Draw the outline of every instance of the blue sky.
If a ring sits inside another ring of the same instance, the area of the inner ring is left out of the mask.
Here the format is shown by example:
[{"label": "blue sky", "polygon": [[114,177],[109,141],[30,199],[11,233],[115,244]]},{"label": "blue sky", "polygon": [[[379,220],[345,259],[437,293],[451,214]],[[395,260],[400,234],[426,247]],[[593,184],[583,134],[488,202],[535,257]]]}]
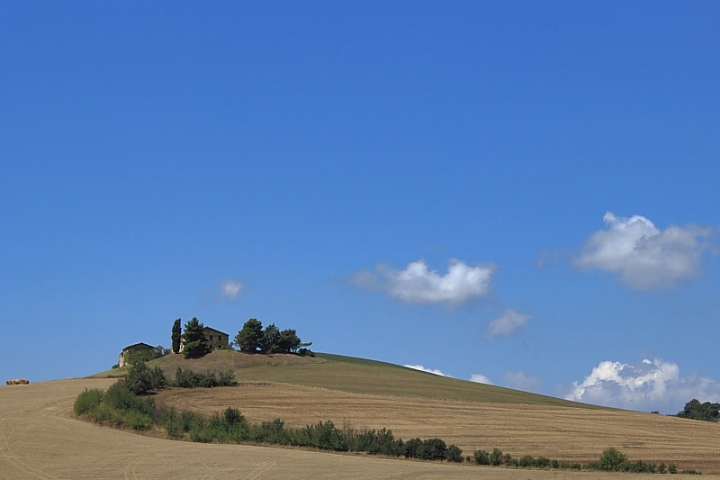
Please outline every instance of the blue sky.
[{"label": "blue sky", "polygon": [[0,377],[43,380],[82,376],[110,368],[125,345],[141,341],[169,347],[172,320],[194,318],[234,336],[248,317],[296,330],[319,351],[371,358],[552,395],[646,411],[677,412],[692,397],[720,402],[719,289],[720,68],[716,60],[720,6],[715,2],[238,2],[10,2],[0,11],[0,293]]}]

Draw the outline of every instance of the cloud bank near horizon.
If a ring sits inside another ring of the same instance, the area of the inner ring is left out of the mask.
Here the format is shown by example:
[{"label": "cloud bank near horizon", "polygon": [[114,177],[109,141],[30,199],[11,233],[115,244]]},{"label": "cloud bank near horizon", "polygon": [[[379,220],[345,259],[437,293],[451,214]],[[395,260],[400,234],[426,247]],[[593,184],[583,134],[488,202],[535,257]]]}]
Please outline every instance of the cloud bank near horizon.
[{"label": "cloud bank near horizon", "polygon": [[489,378],[484,375],[477,373],[473,374],[471,374],[469,381],[477,383],[480,383],[490,385],[494,385],[494,384]]},{"label": "cloud bank near horizon", "polygon": [[681,410],[686,403],[694,398],[703,402],[707,401],[716,402],[720,401],[720,383],[694,374],[684,377],[680,377],[680,370],[677,364],[657,359],[651,360],[645,359],[638,364],[632,365],[614,361],[601,361],[583,381],[573,383],[564,396],[568,400],[642,411],[657,411],[674,414]]},{"label": "cloud bank near horizon", "polygon": [[608,229],[595,232],[586,242],[580,255],[572,260],[574,266],[582,270],[597,269],[611,272],[617,274],[621,282],[636,290],[660,290],[673,287],[682,282],[697,277],[702,273],[701,264],[703,252],[711,248],[707,240],[712,232],[712,228],[703,228],[693,225],[682,227],[671,225],[664,230],[660,230],[646,217],[637,214],[629,218],[619,217],[608,211],[602,218]]},{"label": "cloud bank near horizon", "polygon": [[435,369],[425,368],[424,366],[420,365],[403,365],[404,367],[413,369],[421,371],[428,373],[434,374],[440,376],[449,377],[453,378],[451,376],[444,373],[440,370],[439,369]]},{"label": "cloud bank near horizon", "polygon": [[405,269],[398,270],[383,264],[377,265],[373,271],[363,270],[355,273],[350,279],[350,283],[356,286],[370,290],[381,290],[391,297],[409,304],[422,304],[427,305],[440,304],[453,308],[487,297],[492,291],[491,278],[496,266],[490,264],[470,266],[459,260],[455,259],[450,259],[447,273],[443,275],[434,270],[430,270],[424,259],[409,263]]}]

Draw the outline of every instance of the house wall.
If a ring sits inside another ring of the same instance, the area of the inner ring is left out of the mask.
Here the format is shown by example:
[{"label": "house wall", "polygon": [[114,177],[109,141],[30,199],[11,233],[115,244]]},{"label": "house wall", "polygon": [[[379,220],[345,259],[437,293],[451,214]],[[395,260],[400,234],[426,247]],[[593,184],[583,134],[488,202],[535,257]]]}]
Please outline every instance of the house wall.
[{"label": "house wall", "polygon": [[209,328],[205,328],[204,333],[207,339],[207,343],[209,347],[213,350],[220,349],[225,349],[229,347],[229,335],[217,331]]},{"label": "house wall", "polygon": [[119,356],[118,366],[122,367],[127,364],[127,360],[128,356],[137,353],[144,352],[153,353],[155,348],[141,345],[131,348],[127,348],[122,351]]}]

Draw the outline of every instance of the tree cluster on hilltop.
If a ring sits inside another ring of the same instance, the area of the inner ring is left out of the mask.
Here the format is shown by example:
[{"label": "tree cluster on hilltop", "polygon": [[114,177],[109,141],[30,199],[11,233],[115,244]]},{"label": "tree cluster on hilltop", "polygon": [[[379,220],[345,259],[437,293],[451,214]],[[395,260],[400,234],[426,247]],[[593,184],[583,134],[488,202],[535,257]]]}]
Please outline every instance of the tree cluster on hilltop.
[{"label": "tree cluster on hilltop", "polygon": [[701,403],[698,399],[693,399],[686,403],[684,409],[675,416],[682,418],[686,418],[698,420],[717,422],[720,418],[720,403],[715,403],[707,402]]},{"label": "tree cluster on hilltop", "polygon": [[234,344],[239,347],[241,352],[270,354],[275,353],[297,353],[303,355],[312,354],[307,348],[313,342],[303,343],[298,336],[295,329],[291,329],[279,330],[275,324],[270,324],[264,330],[261,322],[257,319],[251,318],[246,322],[235,338]]},{"label": "tree cluster on hilltop", "polygon": [[[295,329],[280,330],[275,324],[270,324],[265,329],[258,319],[250,318],[243,326],[236,336],[233,343],[244,353],[260,353],[264,354],[283,353],[296,353],[300,355],[315,356],[308,348],[313,342],[303,343],[299,337]],[[180,353],[182,344],[182,352],[185,358],[200,358],[211,351],[206,337],[203,331],[205,327],[196,317],[186,323],[182,334],[180,328],[181,320],[177,319],[173,324],[171,337],[172,341],[172,352]]]}]

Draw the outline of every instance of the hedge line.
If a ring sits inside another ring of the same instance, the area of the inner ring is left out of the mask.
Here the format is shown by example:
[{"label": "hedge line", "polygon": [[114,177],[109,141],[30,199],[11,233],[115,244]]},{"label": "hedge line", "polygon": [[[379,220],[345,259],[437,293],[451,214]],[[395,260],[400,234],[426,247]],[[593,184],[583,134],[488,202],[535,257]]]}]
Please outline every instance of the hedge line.
[{"label": "hedge line", "polygon": [[[528,468],[583,470],[596,470],[651,473],[678,473],[676,465],[653,464],[640,461],[630,462],[625,455],[613,448],[605,450],[599,460],[585,465],[527,455],[517,459],[497,448],[489,452],[482,450],[475,451],[472,456],[463,457],[461,449],[455,445],[448,445],[440,438],[402,440],[395,438],[391,431],[386,429],[357,431],[351,427],[337,428],[332,421],[321,422],[301,428],[287,428],[281,418],[255,425],[249,424],[238,409],[228,408],[223,412],[207,416],[188,411],[179,412],[173,407],[158,407],[152,397],[140,397],[133,392],[126,381],[121,379],[105,392],[96,389],[86,390],[77,397],[74,407],[76,413],[98,423],[144,431],[154,427],[164,428],[170,437],[198,442],[278,444],[314,448],[322,450],[362,452],[398,457],[456,462],[465,462],[482,465]],[[685,470],[679,473],[699,474],[696,470]]]}]

